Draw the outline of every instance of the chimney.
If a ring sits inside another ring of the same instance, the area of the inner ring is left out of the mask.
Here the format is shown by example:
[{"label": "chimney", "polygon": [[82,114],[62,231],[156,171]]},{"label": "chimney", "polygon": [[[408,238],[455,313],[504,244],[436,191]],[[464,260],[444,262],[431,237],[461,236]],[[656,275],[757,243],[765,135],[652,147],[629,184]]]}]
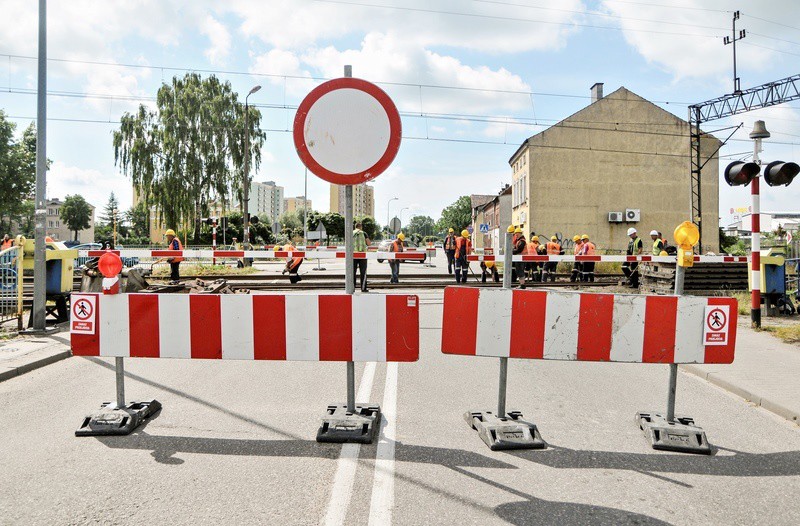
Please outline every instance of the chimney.
[{"label": "chimney", "polygon": [[591,102],[593,103],[604,97],[603,96],[603,83],[596,83],[590,88],[591,94]]}]

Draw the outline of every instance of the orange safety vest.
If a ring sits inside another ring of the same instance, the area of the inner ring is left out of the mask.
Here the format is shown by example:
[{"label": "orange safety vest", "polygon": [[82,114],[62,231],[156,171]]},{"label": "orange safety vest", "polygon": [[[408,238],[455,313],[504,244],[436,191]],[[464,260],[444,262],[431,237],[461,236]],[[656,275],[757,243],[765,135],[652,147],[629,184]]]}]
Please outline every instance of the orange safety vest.
[{"label": "orange safety vest", "polygon": [[[176,240],[178,245],[177,251],[178,250],[182,251],[184,249],[180,240],[177,236],[173,238],[173,242],[172,243],[171,241],[169,245],[168,250],[175,250],[172,245]],[[169,262],[172,263],[177,263],[181,262],[185,258],[181,257],[171,257],[173,258],[169,258]]]},{"label": "orange safety vest", "polygon": [[403,243],[398,240],[394,240],[391,246],[391,251],[394,252],[403,252],[404,250]]},{"label": "orange safety vest", "polygon": [[466,238],[462,237],[458,237],[456,240],[456,248],[455,257],[458,258],[462,256],[462,249],[465,256],[471,252],[471,242]]},{"label": "orange safety vest", "polygon": [[548,256],[549,255],[557,255],[561,252],[561,247],[558,243],[554,242],[551,241],[546,244],[546,248]]},{"label": "orange safety vest", "polygon": [[534,237],[528,245],[527,250],[528,250],[528,254],[532,254],[534,255],[538,254],[538,251],[540,244],[538,240],[538,237]]},{"label": "orange safety vest", "polygon": [[9,239],[9,240],[3,242],[1,247],[0,250],[5,250],[12,247],[13,245],[14,240],[13,239]]},{"label": "orange safety vest", "polygon": [[588,241],[586,241],[583,245],[582,254],[585,255],[595,255],[595,246],[592,242]]},{"label": "orange safety vest", "polygon": [[574,247],[574,255],[578,255],[581,254],[584,242],[576,242],[575,246]]}]

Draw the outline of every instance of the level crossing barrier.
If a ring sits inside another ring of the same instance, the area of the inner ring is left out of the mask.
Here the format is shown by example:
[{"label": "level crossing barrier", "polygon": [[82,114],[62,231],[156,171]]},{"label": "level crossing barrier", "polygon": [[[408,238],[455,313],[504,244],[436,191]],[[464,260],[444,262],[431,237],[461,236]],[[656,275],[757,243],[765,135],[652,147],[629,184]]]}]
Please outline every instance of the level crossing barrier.
[{"label": "level crossing barrier", "polygon": [[[127,434],[162,407],[156,400],[125,404],[123,358],[159,358],[365,362],[412,362],[419,358],[419,301],[417,296],[396,294],[378,295],[319,294],[253,295],[143,294],[72,294],[71,345],[75,356],[115,357],[117,361],[117,404],[105,403],[98,412],[86,418],[75,435]],[[347,404],[333,404],[328,406],[316,439],[322,442],[371,442],[380,423],[380,408],[375,404],[356,404],[354,413],[347,411]]]},{"label": "level crossing barrier", "polygon": [[[345,259],[345,251],[311,251],[295,250],[291,251],[257,250],[205,250],[201,249],[179,250],[124,249],[111,251],[99,250],[79,250],[79,257],[100,257],[104,254],[109,252],[122,257],[153,258],[170,258],[177,257],[203,259],[245,258],[260,259],[294,258],[315,259]],[[353,259],[384,260],[404,260],[421,261],[425,259],[426,255],[424,251],[387,252],[377,251],[379,252],[354,252]]]},{"label": "level crossing barrier", "polygon": [[[655,296],[616,294],[601,294],[539,290],[486,289],[454,286],[445,288],[441,350],[446,354],[511,358],[578,361],[671,364],[687,363],[726,364],[733,362],[736,338],[737,304],[736,299],[725,297]],[[467,411],[465,418],[480,434],[481,438],[493,449],[540,448],[545,446],[537,427],[516,411],[505,411],[505,370],[501,368],[501,403],[497,415],[487,411]],[[660,412],[641,412],[636,415],[641,428],[649,430],[654,448],[711,453],[704,431],[689,417],[668,418]],[[674,396],[666,414],[674,415]]]},{"label": "level crossing barrier", "polygon": [[[534,255],[521,254],[512,256],[512,262],[629,262],[676,263],[677,256],[663,256],[641,255],[630,256],[625,255]],[[742,256],[694,255],[694,262],[709,263],[745,263],[749,260],[747,256]],[[491,255],[470,254],[467,259],[472,262],[481,262],[502,261],[502,257]]]}]

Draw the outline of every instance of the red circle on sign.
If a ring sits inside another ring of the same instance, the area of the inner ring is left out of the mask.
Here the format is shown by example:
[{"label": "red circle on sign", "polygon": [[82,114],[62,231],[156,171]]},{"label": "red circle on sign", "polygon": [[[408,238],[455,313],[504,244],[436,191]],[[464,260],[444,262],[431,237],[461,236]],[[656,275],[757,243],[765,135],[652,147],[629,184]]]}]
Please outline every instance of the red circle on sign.
[{"label": "red circle on sign", "polygon": [[[293,127],[293,136],[296,149],[301,160],[310,171],[327,182],[343,185],[352,185],[364,183],[373,179],[385,171],[395,158],[398,152],[401,140],[402,131],[400,115],[394,103],[385,92],[375,85],[362,79],[348,78],[335,79],[324,83],[312,90],[301,103],[296,114]],[[305,142],[305,129],[308,115],[314,105],[325,95],[340,89],[352,89],[362,91],[374,98],[383,108],[388,118],[390,130],[388,144],[384,153],[372,166],[354,173],[340,173],[323,166],[314,158]]]},{"label": "red circle on sign", "polygon": [[93,312],[92,304],[88,301],[83,299],[79,299],[73,306],[73,313],[78,319],[83,320],[88,320],[92,316]]},{"label": "red circle on sign", "polygon": [[[717,308],[710,311],[707,317],[706,322],[709,329],[713,331],[721,331],[726,327],[727,323],[727,317],[725,313],[722,309]],[[714,314],[718,314],[716,318],[715,318]]]}]

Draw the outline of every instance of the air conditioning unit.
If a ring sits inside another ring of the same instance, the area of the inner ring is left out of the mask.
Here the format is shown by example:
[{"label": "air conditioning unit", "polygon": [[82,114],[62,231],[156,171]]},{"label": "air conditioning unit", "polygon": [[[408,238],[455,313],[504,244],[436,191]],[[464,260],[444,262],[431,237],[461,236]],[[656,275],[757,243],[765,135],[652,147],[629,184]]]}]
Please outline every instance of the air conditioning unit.
[{"label": "air conditioning unit", "polygon": [[619,223],[624,221],[623,213],[621,212],[609,212],[608,215],[608,222],[613,223]]},{"label": "air conditioning unit", "polygon": [[625,216],[625,222],[639,222],[641,214],[640,209],[626,209]]}]

